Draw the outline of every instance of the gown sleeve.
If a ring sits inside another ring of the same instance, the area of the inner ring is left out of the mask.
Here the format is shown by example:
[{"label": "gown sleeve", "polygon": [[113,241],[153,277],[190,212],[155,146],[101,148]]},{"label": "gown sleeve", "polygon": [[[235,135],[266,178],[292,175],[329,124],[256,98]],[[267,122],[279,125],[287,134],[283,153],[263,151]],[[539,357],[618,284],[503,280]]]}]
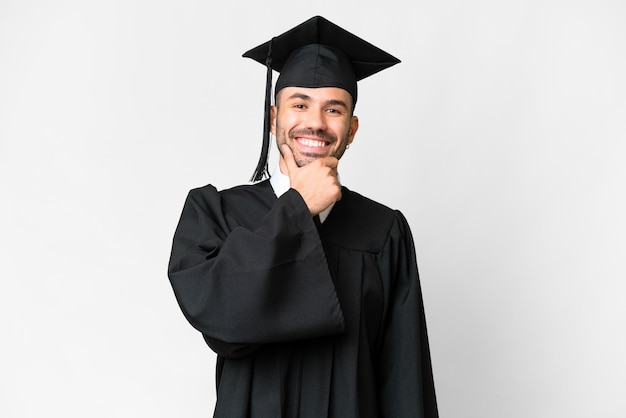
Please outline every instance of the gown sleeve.
[{"label": "gown sleeve", "polygon": [[391,294],[377,366],[378,377],[380,384],[380,396],[381,416],[397,418],[437,418],[438,414],[421,288],[418,273],[413,240],[408,224],[402,214],[396,210],[396,218],[386,245],[381,257],[383,264],[390,273]]},{"label": "gown sleeve", "polygon": [[316,227],[304,202],[298,192],[292,189],[280,197],[260,222],[253,228],[229,225],[222,210],[221,195],[211,186],[191,191],[187,198],[174,237],[168,273],[176,298],[187,320],[202,333],[206,341],[217,354],[227,358],[237,358],[251,353],[261,344],[277,343],[340,333],[344,328],[344,319]]}]

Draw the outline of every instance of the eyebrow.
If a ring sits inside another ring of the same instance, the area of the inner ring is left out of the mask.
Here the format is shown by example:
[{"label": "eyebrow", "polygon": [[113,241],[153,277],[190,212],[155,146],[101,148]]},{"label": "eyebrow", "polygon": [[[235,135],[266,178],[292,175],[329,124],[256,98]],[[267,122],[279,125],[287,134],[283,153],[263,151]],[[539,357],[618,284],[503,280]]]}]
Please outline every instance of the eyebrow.
[{"label": "eyebrow", "polygon": [[344,108],[348,109],[348,107],[346,103],[344,101],[336,99],[332,99],[328,101],[327,100],[327,105],[340,106],[344,107]]},{"label": "eyebrow", "polygon": [[[303,93],[296,92],[288,97],[288,100],[295,99],[301,99],[307,101],[311,101],[312,99],[310,96]],[[342,100],[336,99],[331,99],[325,102],[326,105],[339,106],[341,106],[347,109],[348,107],[346,103]]]},{"label": "eyebrow", "polygon": [[311,97],[303,93],[299,93],[297,92],[288,97],[288,100],[293,99],[301,99],[307,101],[311,101]]}]

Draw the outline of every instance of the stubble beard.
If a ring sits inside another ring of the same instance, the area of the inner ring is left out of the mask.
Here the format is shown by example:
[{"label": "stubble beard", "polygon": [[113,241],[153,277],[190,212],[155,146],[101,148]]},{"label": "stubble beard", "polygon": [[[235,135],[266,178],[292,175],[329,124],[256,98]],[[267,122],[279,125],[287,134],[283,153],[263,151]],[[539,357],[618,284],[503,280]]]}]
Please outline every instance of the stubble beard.
[{"label": "stubble beard", "polygon": [[[319,155],[311,153],[303,153],[293,148],[295,148],[292,144],[295,140],[295,136],[316,136],[326,140],[335,145],[338,141],[335,135],[330,134],[324,131],[316,131],[308,129],[297,129],[291,130],[288,134],[277,124],[277,142],[279,149],[282,144],[286,144],[290,147],[296,163],[300,168],[321,157]],[[330,154],[330,156],[340,159],[346,149],[347,139],[347,134],[341,141],[341,145]],[[289,137],[290,142],[287,141],[287,137]]]}]

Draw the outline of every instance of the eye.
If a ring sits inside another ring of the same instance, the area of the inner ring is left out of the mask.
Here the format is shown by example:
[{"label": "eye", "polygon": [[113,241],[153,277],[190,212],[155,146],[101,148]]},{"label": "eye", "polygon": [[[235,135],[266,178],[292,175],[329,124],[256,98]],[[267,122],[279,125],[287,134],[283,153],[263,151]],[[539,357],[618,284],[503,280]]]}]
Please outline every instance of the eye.
[{"label": "eye", "polygon": [[295,103],[293,106],[294,108],[299,109],[304,109],[307,107],[304,104],[300,103]]},{"label": "eye", "polygon": [[339,115],[343,113],[342,112],[340,109],[334,108],[330,108],[326,109],[327,114],[328,113],[335,114]]}]

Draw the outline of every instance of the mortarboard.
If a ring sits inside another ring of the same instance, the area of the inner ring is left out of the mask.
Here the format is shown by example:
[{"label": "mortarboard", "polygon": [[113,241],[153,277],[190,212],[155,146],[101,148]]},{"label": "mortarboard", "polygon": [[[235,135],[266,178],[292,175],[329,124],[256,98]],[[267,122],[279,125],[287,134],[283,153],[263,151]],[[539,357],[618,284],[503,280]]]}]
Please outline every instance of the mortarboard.
[{"label": "mortarboard", "polygon": [[272,78],[272,69],[280,73],[276,83],[275,93],[285,87],[304,87],[308,88],[331,87],[338,87],[350,92],[355,105],[357,98],[357,82],[384,69],[400,62],[397,58],[320,16],[315,16],[284,33],[244,53],[243,57],[251,58],[267,67],[263,144],[259,161],[252,179],[259,182],[267,173],[267,159],[269,148],[269,132]]}]

